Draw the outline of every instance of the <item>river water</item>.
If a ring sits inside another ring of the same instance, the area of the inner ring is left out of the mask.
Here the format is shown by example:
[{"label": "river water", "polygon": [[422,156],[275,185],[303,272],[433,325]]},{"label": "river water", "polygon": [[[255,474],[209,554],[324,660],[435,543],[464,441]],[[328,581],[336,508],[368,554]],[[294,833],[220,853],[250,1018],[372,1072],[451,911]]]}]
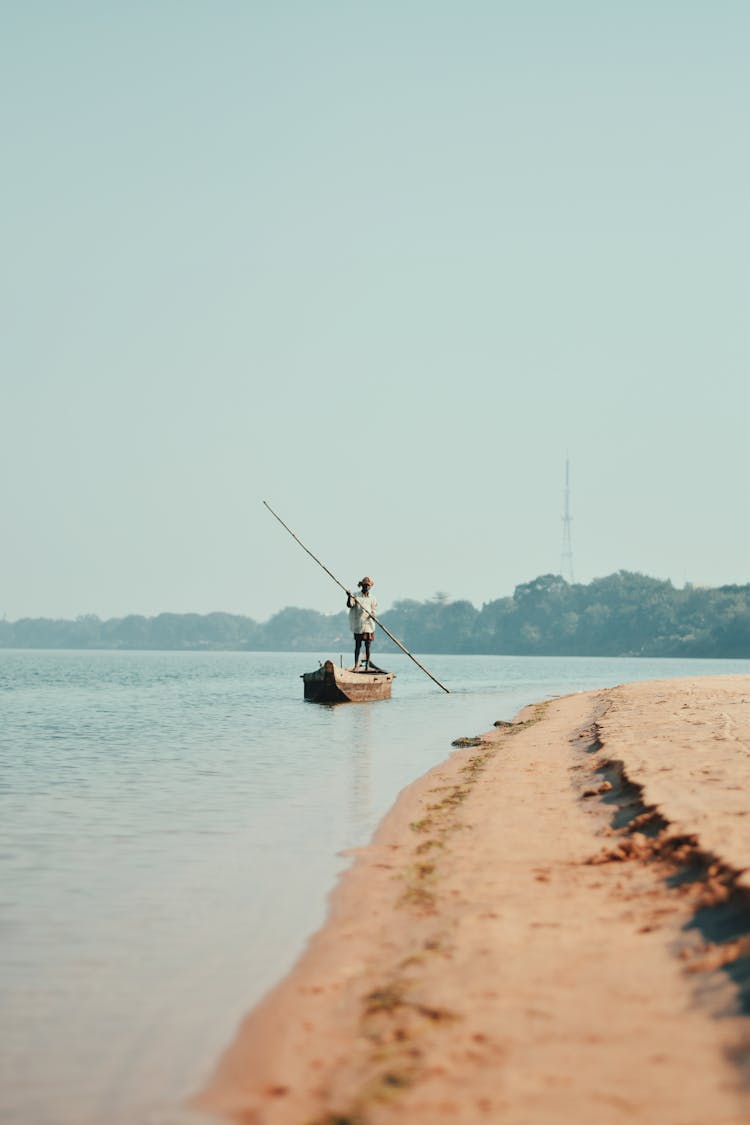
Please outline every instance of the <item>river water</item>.
[{"label": "river water", "polygon": [[397,675],[391,701],[328,707],[303,702],[300,673],[318,666],[318,654],[0,651],[0,1120],[11,1125],[183,1125],[197,1120],[183,1105],[206,1077],[245,1013],[287,971],[324,918],[328,892],[348,860],[340,853],[365,842],[404,786],[450,754],[452,739],[479,734],[537,699],[636,680],[750,671],[750,662],[437,656],[419,658],[452,691],[445,695],[401,653],[387,661]]}]

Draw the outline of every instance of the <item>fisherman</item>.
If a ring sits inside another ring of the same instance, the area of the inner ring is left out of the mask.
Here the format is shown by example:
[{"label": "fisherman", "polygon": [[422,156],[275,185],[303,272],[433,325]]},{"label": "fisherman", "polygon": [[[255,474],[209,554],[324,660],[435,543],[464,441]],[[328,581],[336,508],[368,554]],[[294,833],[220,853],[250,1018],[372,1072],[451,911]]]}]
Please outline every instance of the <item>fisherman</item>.
[{"label": "fisherman", "polygon": [[347,606],[349,610],[349,625],[354,635],[355,643],[354,666],[355,671],[359,666],[361,648],[364,643],[365,655],[365,670],[370,670],[370,663],[371,647],[374,636],[374,623],[373,618],[377,609],[377,600],[369,593],[373,585],[373,580],[367,576],[358,582],[360,593],[354,595],[347,590]]}]

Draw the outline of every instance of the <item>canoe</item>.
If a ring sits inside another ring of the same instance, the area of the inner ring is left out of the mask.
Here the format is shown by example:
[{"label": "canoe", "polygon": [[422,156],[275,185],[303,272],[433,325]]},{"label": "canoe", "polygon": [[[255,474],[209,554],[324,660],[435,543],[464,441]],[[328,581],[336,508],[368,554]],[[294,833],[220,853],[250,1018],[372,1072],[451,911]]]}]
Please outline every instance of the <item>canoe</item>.
[{"label": "canoe", "polygon": [[363,702],[390,698],[392,684],[395,674],[371,667],[369,671],[348,669],[328,660],[315,671],[303,674],[304,698],[309,701],[324,703],[349,702]]}]

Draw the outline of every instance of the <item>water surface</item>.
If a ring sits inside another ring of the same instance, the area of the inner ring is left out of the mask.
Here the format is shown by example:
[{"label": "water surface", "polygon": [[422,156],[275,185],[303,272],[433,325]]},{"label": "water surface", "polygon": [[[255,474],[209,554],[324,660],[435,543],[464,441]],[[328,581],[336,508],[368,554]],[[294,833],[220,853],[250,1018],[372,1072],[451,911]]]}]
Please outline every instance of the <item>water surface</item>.
[{"label": "water surface", "polygon": [[180,1105],[201,1084],[247,1010],[291,965],[325,915],[326,896],[346,861],[341,851],[365,842],[402,787],[448,755],[452,739],[483,732],[534,700],[633,680],[750,671],[750,662],[438,656],[420,658],[452,691],[446,696],[402,654],[388,660],[397,677],[390,702],[328,707],[303,702],[300,673],[317,666],[319,654],[0,651],[0,864],[0,1036],[0,1120],[19,1125],[173,1125],[191,1120]]}]

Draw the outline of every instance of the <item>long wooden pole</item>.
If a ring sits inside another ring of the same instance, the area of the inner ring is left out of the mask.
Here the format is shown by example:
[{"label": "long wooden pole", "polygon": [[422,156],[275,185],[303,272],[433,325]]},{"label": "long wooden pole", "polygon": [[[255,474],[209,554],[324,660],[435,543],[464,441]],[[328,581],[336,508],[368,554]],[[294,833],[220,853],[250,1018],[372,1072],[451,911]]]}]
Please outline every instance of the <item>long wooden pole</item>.
[{"label": "long wooden pole", "polygon": [[[276,519],[305,551],[329,576],[344,592],[351,596],[361,605],[358,600],[321,561],[313,553],[286,524],[264,499],[263,504]],[[403,652],[445,692],[450,693],[449,689],[427,670],[405,646],[368,610],[369,616]]]}]

